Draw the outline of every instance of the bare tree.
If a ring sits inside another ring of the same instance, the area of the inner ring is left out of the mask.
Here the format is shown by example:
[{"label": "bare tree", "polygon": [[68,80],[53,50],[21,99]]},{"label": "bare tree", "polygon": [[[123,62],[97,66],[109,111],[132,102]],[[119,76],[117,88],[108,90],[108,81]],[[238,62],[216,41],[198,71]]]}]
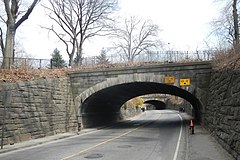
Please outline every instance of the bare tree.
[{"label": "bare tree", "polygon": [[220,17],[212,22],[213,29],[213,33],[218,37],[221,39],[221,43],[226,42],[230,44],[235,51],[235,52],[239,50],[240,43],[239,36],[239,18],[238,14],[239,1],[237,0],[216,0],[219,1],[224,2],[224,7],[220,16]]},{"label": "bare tree", "polygon": [[115,47],[119,50],[118,51],[127,61],[132,62],[134,61],[134,58],[142,53],[146,52],[153,48],[153,47],[157,47],[159,45],[159,41],[155,38],[158,36],[159,27],[158,26],[154,24],[149,20],[143,21],[139,18],[135,16],[131,16],[129,19],[125,18],[123,26],[119,25],[115,28],[114,29],[113,37],[114,37],[116,41],[114,43]]},{"label": "bare tree", "polygon": [[64,43],[66,47],[66,51],[69,57],[69,66],[73,65],[74,56],[76,56],[75,60],[80,66],[83,58],[83,45],[86,40],[91,38],[95,36],[105,35],[104,32],[108,26],[108,21],[111,20],[110,16],[116,8],[117,4],[117,0],[49,0],[50,4],[43,6],[51,13],[48,13],[49,18],[54,21],[56,25],[52,25],[51,27],[43,27],[53,32],[60,40],[60,41]]},{"label": "bare tree", "polygon": [[237,11],[237,0],[233,0],[232,8],[233,12],[233,19],[234,33],[234,37],[233,44],[236,50],[237,49],[238,51],[239,45],[239,25],[238,21],[239,17]]},{"label": "bare tree", "polygon": [[[21,4],[23,4],[22,0],[0,0],[0,5],[3,5],[5,13],[1,15],[0,16],[1,22],[2,22],[6,25],[5,31],[2,26],[1,28],[0,26],[0,44],[3,56],[4,60],[3,58],[2,68],[10,68],[12,64],[14,56],[14,52],[15,38],[17,28],[26,20],[27,20],[29,16],[38,2],[40,0],[33,0],[29,7],[24,6]],[[5,39],[4,37],[4,30],[5,32],[6,30]]]}]

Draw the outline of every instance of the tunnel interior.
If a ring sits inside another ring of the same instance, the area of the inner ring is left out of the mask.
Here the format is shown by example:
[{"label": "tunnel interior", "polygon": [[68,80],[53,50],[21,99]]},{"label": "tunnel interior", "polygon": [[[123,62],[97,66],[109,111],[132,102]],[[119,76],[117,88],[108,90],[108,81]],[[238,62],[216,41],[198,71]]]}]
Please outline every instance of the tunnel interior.
[{"label": "tunnel interior", "polygon": [[200,112],[201,104],[199,100],[192,94],[185,90],[175,86],[160,83],[152,82],[134,82],[130,83],[121,84],[109,87],[96,92],[91,95],[85,100],[82,103],[80,107],[80,113],[82,120],[82,124],[84,128],[92,127],[97,126],[116,121],[119,119],[120,113],[120,109],[123,104],[129,100],[135,97],[150,94],[168,94],[177,96],[182,98],[189,102],[193,107],[196,121],[200,119]]},{"label": "tunnel interior", "polygon": [[156,110],[162,110],[166,109],[166,103],[163,102],[158,100],[148,100],[143,103],[145,104],[149,104],[155,107]]}]

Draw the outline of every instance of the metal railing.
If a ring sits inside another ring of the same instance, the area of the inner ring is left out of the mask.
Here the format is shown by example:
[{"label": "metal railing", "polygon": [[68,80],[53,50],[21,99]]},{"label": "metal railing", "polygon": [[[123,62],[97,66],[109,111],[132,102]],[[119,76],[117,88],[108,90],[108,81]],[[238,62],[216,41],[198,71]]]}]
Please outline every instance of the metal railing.
[{"label": "metal railing", "polygon": [[[144,53],[137,56],[136,56],[132,62],[132,63],[151,62],[165,62],[163,63],[170,62],[181,62],[200,61],[209,61],[213,60],[214,56],[216,52],[214,51],[152,51],[150,52]],[[127,63],[129,62],[126,58],[120,54],[112,54],[107,56],[108,61],[110,64]],[[98,64],[98,57],[96,56],[92,56],[94,57],[84,57],[82,61],[82,65],[86,66],[90,65],[94,65]]]},{"label": "metal railing", "polygon": [[[42,59],[26,58],[20,58],[14,57],[16,58],[10,58],[6,57],[5,59],[5,63],[9,63],[9,68],[26,68],[39,69],[48,68],[52,68],[51,64],[51,60],[49,59]],[[3,61],[3,57],[0,57],[0,68],[2,65]]]},{"label": "metal railing", "polygon": [[[141,54],[135,57],[133,61],[130,62],[132,63],[159,62],[167,63],[180,62],[201,61],[208,61],[213,60],[214,56],[216,52],[215,51],[211,51],[207,50],[209,51],[150,51],[146,53]],[[50,59],[44,59],[22,58],[13,58],[15,59],[6,58],[7,62],[13,62],[10,68],[30,68],[37,69],[50,68],[54,68],[52,65],[52,60]],[[111,54],[106,57],[106,60],[107,58],[109,64],[122,64],[129,63],[128,59],[120,54]],[[89,57],[83,57],[81,65],[84,66],[88,66],[95,65],[99,64],[98,56],[93,56]],[[0,66],[2,66],[3,59],[4,58],[0,57]]]}]

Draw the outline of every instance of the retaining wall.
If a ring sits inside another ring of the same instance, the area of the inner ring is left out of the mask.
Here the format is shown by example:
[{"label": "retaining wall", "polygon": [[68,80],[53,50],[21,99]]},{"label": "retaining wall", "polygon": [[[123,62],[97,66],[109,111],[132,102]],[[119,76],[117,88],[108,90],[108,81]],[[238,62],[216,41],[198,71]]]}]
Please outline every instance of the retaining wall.
[{"label": "retaining wall", "polygon": [[226,71],[215,71],[212,73],[209,91],[208,99],[208,103],[206,107],[205,115],[203,117],[203,122],[206,127],[210,129],[210,130],[213,135],[224,148],[228,151],[238,160],[240,160],[240,71],[235,71],[228,70]]},{"label": "retaining wall", "polygon": [[3,144],[9,144],[32,139],[38,138],[65,132],[77,130],[77,120],[76,116],[77,110],[74,105],[68,78],[58,78],[54,79],[45,79],[41,80],[24,82],[0,85],[0,139],[2,136],[2,127],[4,123],[4,133]]}]

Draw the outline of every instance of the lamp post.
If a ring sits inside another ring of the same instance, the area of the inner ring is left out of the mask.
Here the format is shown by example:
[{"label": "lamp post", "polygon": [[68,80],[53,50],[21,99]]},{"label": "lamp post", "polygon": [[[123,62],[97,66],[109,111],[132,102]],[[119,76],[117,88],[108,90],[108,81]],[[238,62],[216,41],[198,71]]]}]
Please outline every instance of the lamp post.
[{"label": "lamp post", "polygon": [[172,55],[170,49],[170,43],[168,41],[168,50],[169,58],[169,62],[172,62]]}]

